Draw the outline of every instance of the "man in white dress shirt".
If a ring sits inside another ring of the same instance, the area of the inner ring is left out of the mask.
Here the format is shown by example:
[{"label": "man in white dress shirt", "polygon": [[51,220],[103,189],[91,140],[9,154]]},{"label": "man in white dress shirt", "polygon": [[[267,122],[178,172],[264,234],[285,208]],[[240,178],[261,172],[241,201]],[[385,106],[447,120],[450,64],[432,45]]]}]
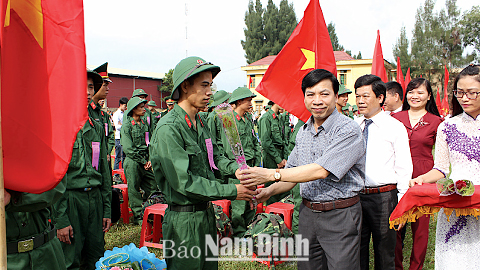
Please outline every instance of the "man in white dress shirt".
[{"label": "man in white dress shirt", "polygon": [[388,114],[392,114],[398,112],[402,110],[403,102],[403,89],[401,85],[397,82],[395,81],[391,81],[387,83],[386,84],[386,94],[384,104],[385,113],[386,111]]},{"label": "man in white dress shirt", "polygon": [[119,107],[115,113],[113,114],[112,119],[114,123],[115,129],[115,155],[114,170],[119,169],[119,167],[120,161],[121,161],[123,165],[124,155],[122,147],[120,143],[120,132],[123,120],[123,114],[127,107],[128,99],[129,98],[123,97],[119,100]]},{"label": "man in white dress shirt", "polygon": [[379,77],[369,74],[358,78],[355,84],[356,101],[359,111],[363,116],[355,120],[360,126],[367,144],[366,153],[365,188],[360,194],[360,199],[363,213],[360,254],[361,269],[369,269],[369,248],[370,238],[373,238],[375,269],[395,269],[394,256],[396,237],[396,232],[389,228],[389,217],[401,197],[407,190],[413,169],[407,132],[403,124],[382,111],[386,91],[386,87]]}]

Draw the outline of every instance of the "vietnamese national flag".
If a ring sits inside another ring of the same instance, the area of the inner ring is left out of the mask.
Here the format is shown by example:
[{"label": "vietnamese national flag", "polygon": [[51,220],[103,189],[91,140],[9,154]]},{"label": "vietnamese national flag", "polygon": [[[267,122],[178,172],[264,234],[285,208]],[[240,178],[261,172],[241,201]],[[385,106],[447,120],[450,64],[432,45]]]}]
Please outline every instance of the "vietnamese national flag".
[{"label": "vietnamese national flag", "polygon": [[401,66],[400,59],[401,58],[397,57],[397,64],[398,62],[397,71],[397,79],[396,77],[397,82],[401,85],[404,91],[405,91],[406,87],[402,70],[401,71]]},{"label": "vietnamese national flag", "polygon": [[85,53],[83,0],[1,0],[1,30],[0,37],[1,59],[1,105],[2,139],[4,159],[3,163],[5,188],[22,192],[39,193],[49,190],[56,186],[67,171],[76,134],[87,120],[86,75],[86,58]]},{"label": "vietnamese national flag", "polygon": [[440,90],[437,86],[437,90],[435,102],[438,110],[441,114],[442,111],[442,101],[440,95]]},{"label": "vietnamese national flag", "polygon": [[406,92],[406,89],[411,80],[410,72],[410,68],[408,68],[405,76],[405,89],[404,89]]},{"label": "vietnamese national flag", "polygon": [[256,91],[262,95],[278,104],[283,108],[303,121],[306,122],[311,115],[305,107],[304,102],[304,97],[301,87],[301,83],[304,76],[314,69],[325,69],[337,76],[336,65],[335,59],[331,42],[320,5],[318,0],[311,0],[304,12],[304,16],[295,29],[287,42],[267,70],[260,84],[257,86]]},{"label": "vietnamese national flag", "polygon": [[380,32],[381,31],[377,30],[377,38],[374,51],[372,63],[372,69],[371,73],[376,76],[380,77],[383,82],[388,82],[388,78],[386,72],[384,64],[384,60],[383,55],[382,48],[380,40]]},{"label": "vietnamese national flag", "polygon": [[444,88],[444,97],[442,100],[442,109],[441,113],[443,116],[447,116],[449,111],[448,96],[448,89],[449,73],[445,64],[445,69]]}]

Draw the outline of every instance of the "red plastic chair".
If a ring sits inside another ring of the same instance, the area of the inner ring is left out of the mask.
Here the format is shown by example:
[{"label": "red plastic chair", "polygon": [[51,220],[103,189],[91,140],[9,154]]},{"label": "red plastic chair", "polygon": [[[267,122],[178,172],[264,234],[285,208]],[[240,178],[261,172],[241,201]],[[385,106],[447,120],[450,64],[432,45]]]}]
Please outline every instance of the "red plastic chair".
[{"label": "red plastic chair", "polygon": [[126,183],[127,185],[127,181],[124,171],[124,169],[115,169],[117,170],[112,170],[112,178],[115,174],[119,174],[121,178],[125,185]]},{"label": "red plastic chair", "polygon": [[[155,204],[146,208],[144,213],[141,232],[140,241],[139,247],[147,246],[148,247],[159,248],[163,248],[163,244],[159,243],[161,238],[163,237],[162,224],[163,218],[165,214],[165,211],[169,205],[165,204]],[[148,222],[149,215],[154,215],[153,220],[153,225]]]},{"label": "red plastic chair", "polygon": [[223,211],[230,219],[231,215],[231,201],[229,200],[219,200],[215,201],[212,201],[213,204],[220,206],[223,208]]},{"label": "red plastic chair", "polygon": [[129,209],[128,198],[128,188],[127,184],[117,184],[119,185],[114,185],[111,187],[120,189],[122,191],[123,203],[122,202],[120,206],[121,214],[121,218],[123,219],[123,223],[125,224],[129,224],[129,218],[134,215],[133,214],[131,211],[130,207]]},{"label": "red plastic chair", "polygon": [[292,228],[292,221],[294,209],[294,205],[286,203],[277,202],[267,206],[265,210],[266,213],[271,213],[278,214],[282,216],[286,226],[290,229]]}]

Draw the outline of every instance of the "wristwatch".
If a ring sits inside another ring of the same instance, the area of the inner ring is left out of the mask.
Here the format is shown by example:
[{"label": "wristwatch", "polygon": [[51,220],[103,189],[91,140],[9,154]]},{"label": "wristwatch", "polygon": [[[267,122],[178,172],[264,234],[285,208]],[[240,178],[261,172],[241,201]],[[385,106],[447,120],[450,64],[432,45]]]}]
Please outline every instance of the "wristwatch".
[{"label": "wristwatch", "polygon": [[281,180],[281,178],[280,169],[276,169],[276,173],[275,171],[274,176],[275,181],[277,181]]}]

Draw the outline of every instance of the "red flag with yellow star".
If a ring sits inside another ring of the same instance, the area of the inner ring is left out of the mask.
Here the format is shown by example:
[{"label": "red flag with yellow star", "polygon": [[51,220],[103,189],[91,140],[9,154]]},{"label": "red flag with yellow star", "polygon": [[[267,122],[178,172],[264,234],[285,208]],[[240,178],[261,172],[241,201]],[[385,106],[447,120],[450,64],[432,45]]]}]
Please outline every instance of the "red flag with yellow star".
[{"label": "red flag with yellow star", "polygon": [[1,0],[2,5],[0,42],[1,56],[1,107],[2,141],[4,158],[3,162],[5,188],[22,192],[39,193],[49,190],[58,184],[66,172],[69,164],[76,135],[87,119],[86,78],[86,64],[84,32],[83,0]]},{"label": "red flag with yellow star", "polygon": [[261,82],[256,89],[260,94],[273,101],[303,121],[306,122],[311,115],[305,107],[304,102],[304,97],[301,87],[302,78],[313,69],[325,69],[337,76],[336,65],[333,50],[325,21],[318,0],[311,0],[304,12],[304,16],[291,35],[288,41],[269,67],[266,72]]}]

